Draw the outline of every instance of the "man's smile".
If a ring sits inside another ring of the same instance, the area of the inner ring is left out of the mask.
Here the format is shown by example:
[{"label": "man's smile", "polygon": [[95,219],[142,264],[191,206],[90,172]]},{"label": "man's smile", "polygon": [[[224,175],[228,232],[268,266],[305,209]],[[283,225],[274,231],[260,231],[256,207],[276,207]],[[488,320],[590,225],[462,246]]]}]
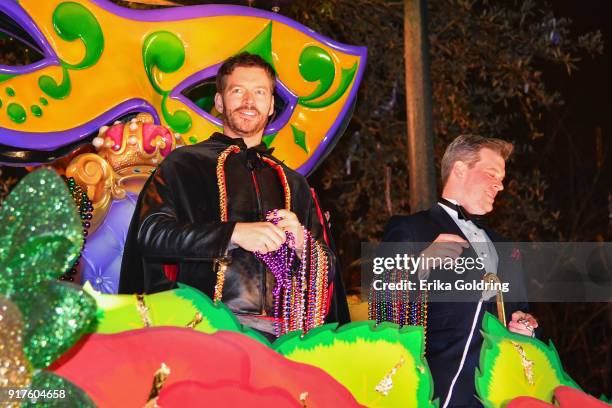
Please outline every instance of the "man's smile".
[{"label": "man's smile", "polygon": [[257,110],[249,109],[242,109],[237,111],[237,113],[241,116],[245,118],[250,119],[257,117],[259,113]]}]

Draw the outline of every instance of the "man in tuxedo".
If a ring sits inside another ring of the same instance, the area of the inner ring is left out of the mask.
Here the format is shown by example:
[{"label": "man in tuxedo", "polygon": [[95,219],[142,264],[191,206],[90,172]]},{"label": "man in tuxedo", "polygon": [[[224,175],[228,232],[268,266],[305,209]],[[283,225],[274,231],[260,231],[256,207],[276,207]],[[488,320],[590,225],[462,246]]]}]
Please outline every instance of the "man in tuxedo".
[{"label": "man in tuxedo", "polygon": [[[503,140],[470,135],[463,135],[456,138],[447,148],[441,163],[443,191],[440,201],[429,209],[409,216],[395,216],[390,219],[384,233],[383,242],[409,242],[414,247],[424,248],[421,253],[426,257],[443,259],[476,258],[483,260],[484,268],[476,268],[459,275],[455,271],[421,268],[418,272],[418,279],[438,280],[449,282],[460,279],[470,283],[473,279],[481,281],[485,272],[496,274],[502,282],[510,282],[514,302],[505,302],[505,312],[510,318],[506,326],[513,332],[533,337],[538,324],[531,314],[526,313],[527,307],[520,262],[505,246],[496,244],[503,241],[502,237],[480,223],[478,217],[491,212],[496,195],[502,190],[505,173],[505,162],[513,150],[513,145]],[[474,373],[478,363],[483,338],[480,332],[483,315],[485,311],[498,315],[495,299],[483,292],[477,292],[468,300],[449,302],[450,296],[445,299],[441,293],[432,293],[428,305],[426,339],[426,357],[434,379],[434,395],[439,398],[442,407],[477,407],[481,405],[475,395]]]}]

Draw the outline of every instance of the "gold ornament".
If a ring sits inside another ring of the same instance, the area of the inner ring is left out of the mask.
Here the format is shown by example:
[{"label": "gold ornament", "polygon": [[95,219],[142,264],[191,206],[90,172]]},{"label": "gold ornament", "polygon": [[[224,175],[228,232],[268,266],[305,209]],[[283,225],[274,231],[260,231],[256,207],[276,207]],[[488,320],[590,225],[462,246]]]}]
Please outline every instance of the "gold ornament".
[{"label": "gold ornament", "polygon": [[375,390],[380,393],[386,397],[393,387],[393,382],[392,378],[401,367],[402,367],[405,361],[402,355],[399,361],[392,369],[389,373],[385,375],[381,381],[376,385]]},{"label": "gold ornament", "polygon": [[534,362],[528,359],[524,350],[522,346],[518,342],[511,341],[511,343],[520,355],[522,365],[525,377],[528,383],[533,386],[535,384],[533,370]]},{"label": "gold ornament", "polygon": [[104,220],[113,200],[120,200],[126,198],[126,192],[139,193],[145,182],[160,162],[173,150],[177,147],[175,136],[166,128],[153,124],[153,117],[148,114],[140,114],[125,124],[120,122],[108,127],[102,127],[98,137],[94,138],[93,143],[98,153],[87,153],[76,156],[66,167],[66,177],[73,177],[77,183],[86,191],[93,204],[94,210],[89,233],[93,233]]},{"label": "gold ornament", "polygon": [[162,362],[160,369],[157,370],[154,377],[153,382],[152,388],[145,407],[148,408],[157,407],[157,399],[170,373],[170,369]]},{"label": "gold ornament", "polygon": [[194,328],[200,323],[203,321],[203,316],[200,312],[196,312],[194,318],[185,326],[193,329]]},{"label": "gold ornament", "polygon": [[146,305],[145,302],[144,295],[140,294],[136,294],[137,304],[137,309],[139,313],[144,327],[150,327],[152,326],[152,322],[149,313],[149,309]]}]

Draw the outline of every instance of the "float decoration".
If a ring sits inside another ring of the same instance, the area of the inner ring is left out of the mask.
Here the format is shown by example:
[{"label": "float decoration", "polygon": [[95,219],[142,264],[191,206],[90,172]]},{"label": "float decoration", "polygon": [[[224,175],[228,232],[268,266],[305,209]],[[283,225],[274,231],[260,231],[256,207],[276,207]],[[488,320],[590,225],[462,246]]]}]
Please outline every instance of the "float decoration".
[{"label": "float decoration", "polygon": [[155,374],[163,365],[169,371],[158,398],[174,398],[173,385],[189,386],[197,378],[198,384],[189,405],[201,403],[203,388],[214,394],[227,391],[227,386],[232,384],[237,394],[246,398],[240,401],[242,405],[252,405],[249,399],[253,390],[269,389],[277,397],[289,397],[301,407],[301,398],[305,398],[305,406],[324,406],[332,401],[339,406],[349,407],[358,405],[347,389],[320,369],[290,361],[266,346],[242,334],[222,331],[211,335],[185,328],[167,327],[153,327],[114,334],[94,334],[86,336],[69,352],[52,366],[53,372],[81,386],[99,406],[145,406]]},{"label": "float decoration", "polygon": [[92,219],[85,224],[89,229],[86,245],[81,255],[80,267],[83,282],[90,282],[95,289],[104,293],[113,293],[117,292],[125,239],[140,190],[157,165],[173,150],[180,145],[180,141],[165,127],[154,124],[154,118],[148,114],[139,114],[126,123],[117,122],[111,126],[103,126],[92,142],[97,153],[86,153],[75,156],[67,165],[65,170],[67,177],[71,177],[87,194],[93,205]]},{"label": "float decoration", "polygon": [[0,293],[10,298],[17,294],[29,296],[39,292],[37,285],[43,281],[56,279],[69,269],[79,256],[83,241],[81,221],[65,182],[53,170],[41,169],[25,176],[0,206],[0,272]]},{"label": "float decoration", "polygon": [[58,358],[86,333],[91,331],[90,327],[95,323],[95,315],[96,307],[95,300],[76,285],[70,283],[47,281],[36,286],[38,293],[31,296],[19,296],[15,300],[26,318],[24,336],[24,352],[34,368],[45,368]]},{"label": "float decoration", "polygon": [[261,389],[257,389],[232,381],[226,381],[210,384],[192,380],[175,383],[162,390],[156,404],[161,407],[182,407],[187,406],[195,401],[205,401],[208,406],[239,406],[247,402],[252,407],[284,407],[303,408],[304,406],[285,390],[279,387],[269,387]]},{"label": "float decoration", "polygon": [[530,397],[518,397],[512,400],[505,408],[549,408],[553,407],[566,408],[572,408],[576,407],[587,408],[609,408],[610,406],[609,402],[604,399],[598,400],[594,397],[574,388],[565,386],[558,386],[554,392],[554,397],[555,405]]},{"label": "float decoration", "polygon": [[[275,115],[265,130],[264,141],[275,149],[275,156],[303,174],[310,174],[329,152],[347,126],[365,68],[366,47],[350,46],[333,41],[281,15],[252,8],[226,5],[207,5],[155,10],[133,10],[118,6],[107,0],[50,1],[22,0],[18,2],[0,2],[0,14],[6,15],[6,29],[10,34],[14,25],[24,30],[43,56],[42,60],[25,67],[0,66],[0,82],[2,87],[10,90],[0,110],[0,142],[6,149],[0,156],[0,162],[22,165],[35,161],[50,161],[91,138],[99,128],[125,116],[141,112],[149,113],[156,123],[168,126],[186,145],[200,142],[222,127],[211,102],[215,92],[214,81],[221,61],[244,50],[258,54],[271,63],[277,72]],[[241,26],[238,32],[231,27]]]},{"label": "float decoration", "polygon": [[189,327],[201,332],[211,334],[221,330],[240,332],[266,345],[270,344],[261,334],[249,328],[243,327],[230,310],[222,303],[214,304],[211,299],[198,290],[187,285],[178,283],[180,288],[148,295],[109,295],[96,292],[89,284],[85,285],[84,290],[93,296],[97,303],[97,325],[94,333],[105,334],[111,334],[146,327],[164,326]]},{"label": "float decoration", "polygon": [[99,135],[92,141],[97,153],[85,153],[74,157],[66,167],[66,177],[71,177],[84,189],[94,206],[93,217],[91,221],[90,233],[94,233],[106,218],[110,208],[112,201],[125,199],[128,191],[137,195],[145,182],[156,167],[169,153],[177,147],[175,138],[167,128],[154,124],[152,115],[146,114],[140,114],[126,123],[116,123],[109,127],[105,126],[99,129]]},{"label": "float decoration", "polygon": [[[93,402],[78,388],[68,381],[52,373],[44,371],[33,371],[22,350],[22,341],[23,325],[21,314],[16,306],[5,297],[0,296],[0,387],[7,389],[13,388],[37,390],[39,398],[24,398],[19,400],[21,407],[32,407],[45,401],[45,406],[54,406],[53,403],[59,403],[59,407],[66,403],[70,403],[70,406],[79,408],[94,407]],[[40,396],[42,392],[52,397],[48,399]],[[63,390],[63,397],[59,398],[58,390]],[[53,398],[53,390],[56,390],[56,398]]]},{"label": "float decoration", "polygon": [[552,402],[554,390],[559,386],[567,386],[580,390],[580,388],[563,370],[558,354],[551,342],[548,346],[537,339],[510,332],[493,315],[486,313],[483,319],[483,328],[482,333],[484,340],[480,356],[480,367],[476,369],[475,378],[477,394],[485,407],[495,407],[504,406],[513,399],[520,396],[528,396],[548,403]]},{"label": "float decoration", "polygon": [[363,405],[375,407],[435,407],[437,403],[431,401],[433,394],[433,384],[431,374],[424,357],[423,327],[407,326],[401,328],[393,323],[384,323],[377,325],[371,321],[346,324],[338,328],[336,324],[328,324],[311,330],[303,338],[300,331],[284,335],[273,344],[273,348],[291,360],[312,365],[321,368],[349,389],[355,398]]},{"label": "float decoration", "polygon": [[[0,387],[29,387],[39,390],[63,389],[65,393],[64,401],[69,401],[71,406],[86,407],[93,406],[87,396],[67,381],[52,374],[32,369],[45,367],[62,353],[85,332],[84,327],[92,322],[94,309],[87,310],[82,301],[85,294],[76,286],[48,280],[58,278],[62,273],[76,258],[83,241],[78,217],[64,181],[52,170],[42,169],[25,176],[0,206],[0,310]],[[37,400],[24,400],[21,406],[31,406]],[[91,307],[93,299],[84,299]],[[45,398],[38,397],[38,404]]]},{"label": "float decoration", "polygon": [[0,272],[0,293],[12,300],[19,307],[24,319],[24,352],[34,368],[44,368],[70,347],[87,329],[95,317],[95,304],[91,298],[76,286],[49,281],[59,278],[77,259],[83,243],[81,221],[65,183],[53,170],[41,169],[27,175],[14,189],[0,208]]},{"label": "float decoration", "polygon": [[23,352],[22,335],[23,337],[23,323],[21,314],[17,306],[5,297],[0,295],[0,387],[11,388],[20,388],[25,387],[31,382],[30,365]]}]

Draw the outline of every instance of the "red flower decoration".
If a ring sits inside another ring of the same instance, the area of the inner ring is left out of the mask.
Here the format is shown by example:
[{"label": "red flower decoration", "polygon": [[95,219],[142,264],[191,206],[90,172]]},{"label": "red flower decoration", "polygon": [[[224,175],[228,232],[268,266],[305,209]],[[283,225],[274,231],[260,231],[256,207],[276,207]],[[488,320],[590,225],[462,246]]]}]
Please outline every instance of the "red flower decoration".
[{"label": "red flower decoration", "polygon": [[[301,408],[305,405],[298,403],[296,398],[280,387],[272,387],[261,389],[255,389],[243,384],[230,381],[223,381],[212,384],[206,384],[195,381],[182,381],[163,388],[157,401],[157,405],[161,407],[185,407],[194,406],[194,402],[206,402],[205,406],[218,407],[226,406],[230,407],[237,406]],[[305,396],[304,402],[308,405],[308,396]]]},{"label": "red flower decoration", "polygon": [[565,386],[558,386],[554,392],[554,400],[558,403],[555,405],[530,397],[519,397],[512,400],[507,406],[507,408],[573,408],[577,407],[584,408],[609,408],[610,405],[594,397],[579,390]]},{"label": "red flower decoration", "polygon": [[[95,334],[84,337],[67,353],[52,365],[50,369],[59,375],[70,380],[83,389],[99,407],[144,406],[151,390],[155,373],[163,363],[171,370],[159,396],[174,402],[178,397],[171,385],[181,383],[193,398],[189,406],[197,405],[216,406],[212,401],[222,395],[245,406],[261,406],[252,403],[254,394],[276,401],[285,401],[286,397],[302,407],[300,396],[306,395],[307,406],[325,406],[332,400],[336,406],[349,407],[359,405],[347,389],[321,369],[289,360],[270,348],[240,333],[221,331],[211,335],[185,328],[171,327],[154,327],[107,335]],[[272,403],[266,406],[289,406]],[[165,408],[175,406],[158,403]]]}]

